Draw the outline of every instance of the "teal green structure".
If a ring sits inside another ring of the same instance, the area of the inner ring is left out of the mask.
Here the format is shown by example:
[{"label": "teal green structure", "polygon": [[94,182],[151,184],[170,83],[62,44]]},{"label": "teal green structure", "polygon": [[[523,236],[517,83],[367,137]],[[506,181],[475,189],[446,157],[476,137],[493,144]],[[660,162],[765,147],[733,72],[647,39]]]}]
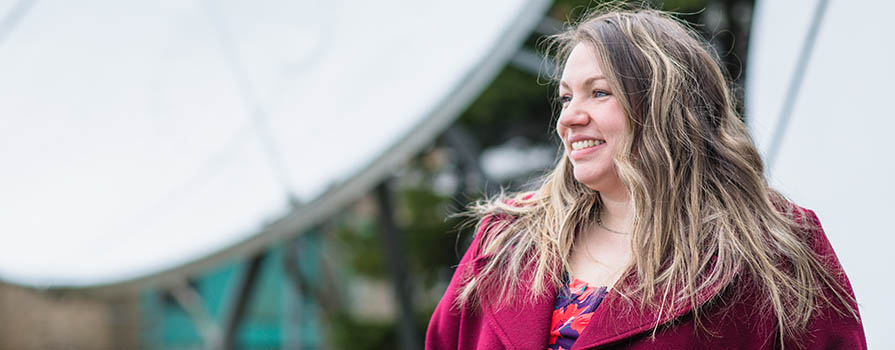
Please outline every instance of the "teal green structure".
[{"label": "teal green structure", "polygon": [[[297,281],[320,281],[322,242],[319,231],[314,230],[298,236],[296,239],[268,248],[256,276],[243,315],[234,335],[233,349],[321,349],[320,309],[316,301],[310,296],[303,295],[296,287]],[[141,291],[140,304],[142,329],[140,342],[143,349],[174,350],[206,350],[212,347],[203,336],[197,323],[169,291],[157,287]],[[246,261],[231,261],[215,267],[200,275],[189,277],[189,284],[200,297],[201,304],[211,317],[219,330],[223,331],[226,318],[235,304],[241,282],[250,265]],[[294,260],[287,259],[287,249],[295,249]],[[287,270],[302,274],[302,280],[290,275]],[[286,268],[289,262],[296,263],[295,268]]]}]

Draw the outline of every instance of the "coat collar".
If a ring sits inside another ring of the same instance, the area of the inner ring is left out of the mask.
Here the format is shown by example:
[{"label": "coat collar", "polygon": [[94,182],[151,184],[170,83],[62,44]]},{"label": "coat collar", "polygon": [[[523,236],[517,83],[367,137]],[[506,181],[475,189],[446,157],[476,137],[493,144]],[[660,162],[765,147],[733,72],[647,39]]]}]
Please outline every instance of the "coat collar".
[{"label": "coat collar", "polygon": [[[692,306],[688,303],[681,305],[674,310],[670,311],[641,308],[626,301],[616,290],[612,288],[592,316],[590,323],[584,330],[574,345],[572,349],[585,349],[616,342],[653,329],[686,314],[692,310]],[[499,308],[485,307],[486,318],[507,349],[539,349],[544,348],[549,337],[557,291],[552,291],[541,296],[530,302],[531,289],[526,288],[519,290],[516,299],[524,302]],[[698,295],[697,302],[701,305],[720,293],[725,284],[719,282]],[[631,273],[618,282],[629,285],[637,282],[635,274]],[[477,273],[489,257],[485,256],[475,260],[474,271]]]}]

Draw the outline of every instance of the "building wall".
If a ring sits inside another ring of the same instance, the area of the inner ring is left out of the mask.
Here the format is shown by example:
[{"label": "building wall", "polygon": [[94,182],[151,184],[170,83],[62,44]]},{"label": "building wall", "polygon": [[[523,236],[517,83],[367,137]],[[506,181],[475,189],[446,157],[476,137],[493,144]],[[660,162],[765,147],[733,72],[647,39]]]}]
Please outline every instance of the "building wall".
[{"label": "building wall", "polygon": [[114,299],[41,292],[37,290],[8,285],[0,283],[0,350],[61,349],[73,349],[110,350],[138,348],[138,335],[140,326],[137,296],[119,296]]}]

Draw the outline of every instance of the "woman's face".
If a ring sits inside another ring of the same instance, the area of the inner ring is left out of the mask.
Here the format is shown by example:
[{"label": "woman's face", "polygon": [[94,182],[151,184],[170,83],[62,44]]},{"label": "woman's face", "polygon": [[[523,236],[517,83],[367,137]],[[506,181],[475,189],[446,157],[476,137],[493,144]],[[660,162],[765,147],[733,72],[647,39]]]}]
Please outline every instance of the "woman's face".
[{"label": "woman's face", "polygon": [[564,144],[566,153],[574,167],[574,177],[581,183],[592,189],[599,191],[616,191],[621,185],[613,159],[614,150],[618,148],[625,131],[626,117],[610,86],[595,52],[589,44],[578,44],[572,51],[566,63],[562,76],[559,91],[562,107],[557,127],[557,131]]}]

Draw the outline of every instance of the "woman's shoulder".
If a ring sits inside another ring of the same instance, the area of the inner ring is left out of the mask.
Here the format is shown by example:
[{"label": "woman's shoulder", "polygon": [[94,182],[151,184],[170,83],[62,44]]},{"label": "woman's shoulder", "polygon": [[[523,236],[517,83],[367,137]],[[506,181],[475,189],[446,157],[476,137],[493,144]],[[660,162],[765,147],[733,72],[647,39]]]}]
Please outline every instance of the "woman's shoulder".
[{"label": "woman's shoulder", "polygon": [[479,232],[483,226],[487,228],[490,225],[513,220],[517,217],[524,215],[537,207],[539,199],[536,192],[502,193],[490,199],[478,201],[470,207],[471,216],[478,221]]},{"label": "woman's shoulder", "polygon": [[[831,244],[825,232],[818,216],[814,210],[802,207],[792,202],[788,202],[789,208],[788,212],[786,213],[793,223],[794,229],[800,232],[802,236],[806,239],[815,253],[822,257],[831,257],[835,259],[835,254]],[[835,265],[839,265],[837,260]]]},{"label": "woman's shoulder", "polygon": [[831,277],[835,280],[834,285],[824,285],[822,293],[820,303],[816,314],[808,325],[805,333],[810,335],[809,339],[802,339],[796,343],[808,342],[810,349],[832,348],[834,344],[839,344],[837,348],[844,348],[844,344],[850,344],[848,348],[866,349],[866,342],[855,296],[850,282],[822,226],[817,214],[812,210],[793,204],[792,217],[794,222],[806,235],[809,243],[819,261],[830,273]]},{"label": "woman's shoulder", "polygon": [[478,213],[475,217],[477,221],[476,237],[488,236],[501,233],[505,227],[521,216],[523,216],[534,209],[538,206],[537,192],[518,192],[520,193],[504,194],[476,206],[476,212]]},{"label": "woman's shoulder", "polygon": [[485,248],[493,241],[504,234],[511,234],[507,228],[519,218],[523,216],[537,205],[537,193],[533,192],[519,192],[521,193],[502,194],[494,198],[474,204],[470,214],[470,223],[474,223],[475,227],[473,238],[468,250],[474,259],[488,255]]}]

